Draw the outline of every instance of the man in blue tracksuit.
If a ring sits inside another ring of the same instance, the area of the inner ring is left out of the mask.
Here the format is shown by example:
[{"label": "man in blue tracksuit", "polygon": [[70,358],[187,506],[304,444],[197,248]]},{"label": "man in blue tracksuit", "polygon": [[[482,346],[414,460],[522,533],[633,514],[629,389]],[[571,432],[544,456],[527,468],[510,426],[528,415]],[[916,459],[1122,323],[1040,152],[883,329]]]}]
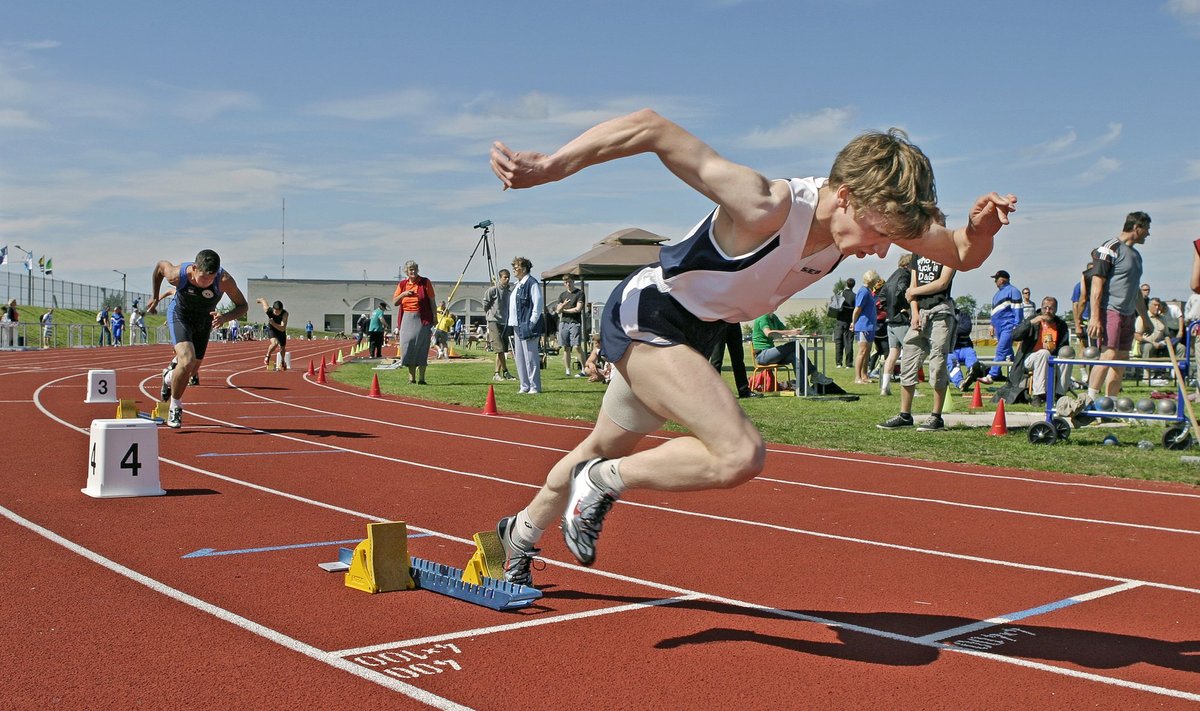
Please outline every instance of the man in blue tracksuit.
[{"label": "man in blue tracksuit", "polygon": [[[1012,361],[1014,353],[1012,345],[1013,331],[1022,318],[1022,297],[1020,291],[1010,283],[1010,276],[1007,271],[999,270],[992,277],[996,283],[997,291],[992,300],[991,321],[991,335],[997,339],[996,351],[994,361]],[[994,364],[981,382],[990,383],[1000,375],[1000,367]]]}]

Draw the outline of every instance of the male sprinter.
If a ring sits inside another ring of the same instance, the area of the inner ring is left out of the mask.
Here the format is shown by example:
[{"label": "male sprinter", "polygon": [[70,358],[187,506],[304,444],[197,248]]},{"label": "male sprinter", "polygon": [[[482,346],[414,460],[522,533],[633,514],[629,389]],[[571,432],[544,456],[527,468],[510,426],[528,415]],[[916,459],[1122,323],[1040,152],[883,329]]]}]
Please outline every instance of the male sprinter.
[{"label": "male sprinter", "polygon": [[[156,313],[159,292],[164,279],[176,289],[167,311],[166,319],[175,352],[173,362],[164,370],[162,399],[169,402],[167,425],[178,430],[182,423],[182,399],[190,378],[197,374],[205,355],[211,331],[230,321],[244,317],[248,310],[247,301],[232,276],[221,268],[220,257],[216,252],[207,249],[199,251],[194,261],[175,265],[168,261],[159,261],[152,274],[152,299],[147,309],[149,313]],[[223,295],[227,295],[235,307],[224,315],[215,310]]]}]

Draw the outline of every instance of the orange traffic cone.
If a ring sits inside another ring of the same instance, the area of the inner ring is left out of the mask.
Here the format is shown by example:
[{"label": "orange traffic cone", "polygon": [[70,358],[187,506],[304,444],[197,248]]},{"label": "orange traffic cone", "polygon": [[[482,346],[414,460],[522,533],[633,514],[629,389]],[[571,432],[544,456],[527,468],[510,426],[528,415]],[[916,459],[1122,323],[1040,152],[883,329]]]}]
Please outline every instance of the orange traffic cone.
[{"label": "orange traffic cone", "polygon": [[497,408],[494,391],[494,386],[490,385],[487,395],[483,414],[488,415],[499,415]]},{"label": "orange traffic cone", "polygon": [[372,383],[370,389],[369,396],[375,398],[383,397],[379,386],[378,375],[374,373]]},{"label": "orange traffic cone", "polygon": [[326,360],[324,355],[322,355],[322,359],[321,363],[320,370],[324,371],[326,367]]},{"label": "orange traffic cone", "polygon": [[326,365],[323,361],[317,373],[317,377],[316,382],[319,384],[326,384]]},{"label": "orange traffic cone", "polygon": [[315,371],[314,367],[313,360],[310,359],[309,365],[307,373],[308,376],[315,376]]},{"label": "orange traffic cone", "polygon": [[975,409],[982,408],[983,406],[982,399],[981,384],[977,381],[974,386],[974,392],[971,403],[970,408]]},{"label": "orange traffic cone", "polygon": [[1002,436],[1008,434],[1008,429],[1006,424],[1005,407],[1004,399],[1001,399],[996,410],[992,426],[988,434],[992,436]]}]

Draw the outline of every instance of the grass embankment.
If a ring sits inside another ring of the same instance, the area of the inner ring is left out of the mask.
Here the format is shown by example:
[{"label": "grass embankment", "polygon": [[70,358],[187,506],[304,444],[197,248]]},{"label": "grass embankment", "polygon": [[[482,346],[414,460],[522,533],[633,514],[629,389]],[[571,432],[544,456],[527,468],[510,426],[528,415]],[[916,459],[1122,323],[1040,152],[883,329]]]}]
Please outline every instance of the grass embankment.
[{"label": "grass embankment", "polygon": [[[879,397],[878,386],[852,385],[848,370],[835,370],[830,373],[847,392],[862,396],[858,402],[818,401],[788,397],[766,397],[739,401],[768,441],[824,449],[884,456],[895,456],[946,463],[964,463],[1137,479],[1173,481],[1200,484],[1200,468],[1180,461],[1183,454],[1200,455],[1200,451],[1167,451],[1161,446],[1164,424],[1136,421],[1126,427],[1087,427],[1074,431],[1068,441],[1048,446],[1029,445],[1024,428],[1010,428],[1009,436],[988,436],[988,428],[951,428],[944,432],[922,433],[909,429],[888,432],[874,426],[898,412],[899,397]],[[536,396],[519,395],[515,381],[493,383],[491,357],[467,350],[464,359],[447,362],[431,362],[427,374],[428,386],[409,385],[407,370],[375,371],[370,364],[347,363],[331,373],[335,380],[366,389],[377,373],[383,393],[483,409],[489,385],[494,385],[499,411],[594,421],[605,387],[580,378],[566,378],[556,357],[542,374],[544,391]],[[914,401],[914,415],[919,422],[929,409],[933,391],[924,383],[917,390],[926,394]],[[1135,400],[1148,396],[1152,388],[1127,385],[1124,393]],[[1116,434],[1122,446],[1106,446],[1101,443],[1106,434]],[[1140,450],[1136,445],[1141,439],[1154,442],[1154,450]],[[1015,405],[1009,412],[1036,411],[1031,406]],[[969,401],[961,398],[956,409],[964,412]],[[995,410],[986,394],[985,411]],[[732,389],[732,378],[726,368],[725,378]],[[666,429],[681,430],[671,422]]]}]

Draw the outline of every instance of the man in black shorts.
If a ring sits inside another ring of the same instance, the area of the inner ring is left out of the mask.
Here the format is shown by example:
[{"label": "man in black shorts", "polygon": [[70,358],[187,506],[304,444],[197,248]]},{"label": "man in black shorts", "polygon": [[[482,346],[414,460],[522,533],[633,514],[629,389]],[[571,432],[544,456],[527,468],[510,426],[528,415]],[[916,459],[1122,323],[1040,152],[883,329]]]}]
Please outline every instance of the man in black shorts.
[{"label": "man in black shorts", "polygon": [[[190,379],[197,374],[205,354],[211,331],[231,321],[245,316],[248,309],[247,301],[232,276],[221,268],[219,255],[211,250],[201,250],[193,261],[176,265],[166,260],[158,262],[152,274],[152,299],[146,308],[149,313],[156,313],[160,290],[164,280],[176,289],[166,313],[166,323],[174,346],[175,356],[171,364],[164,370],[162,399],[169,402],[167,425],[179,429],[182,419],[182,399]],[[226,294],[233,304],[233,309],[223,314],[216,310],[217,305]]]},{"label": "man in black shorts", "polygon": [[274,353],[278,352],[279,370],[287,370],[287,362],[286,352],[288,312],[283,308],[282,302],[277,300],[268,306],[266,300],[258,297],[257,302],[263,307],[267,320],[267,331],[270,342],[263,362],[269,367]]}]

